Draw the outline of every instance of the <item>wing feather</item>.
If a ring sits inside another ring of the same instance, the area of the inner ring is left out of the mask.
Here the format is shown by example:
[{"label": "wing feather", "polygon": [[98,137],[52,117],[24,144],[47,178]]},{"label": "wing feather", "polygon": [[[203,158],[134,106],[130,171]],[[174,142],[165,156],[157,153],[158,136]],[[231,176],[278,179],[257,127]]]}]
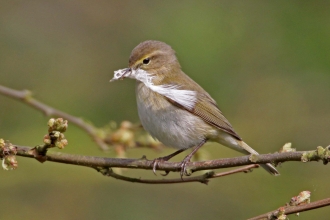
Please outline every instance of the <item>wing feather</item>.
[{"label": "wing feather", "polygon": [[184,106],[172,98],[166,97],[168,101],[177,106],[190,112],[195,115],[200,117],[206,122],[232,135],[238,139],[238,140],[242,140],[238,134],[234,130],[232,126],[222,113],[214,99],[200,86],[194,81],[181,71],[182,75],[179,79],[184,81],[180,83],[174,81],[172,76],[170,81],[165,79],[162,83],[178,86],[176,87],[181,90],[196,91],[196,101],[193,108],[188,108]]}]

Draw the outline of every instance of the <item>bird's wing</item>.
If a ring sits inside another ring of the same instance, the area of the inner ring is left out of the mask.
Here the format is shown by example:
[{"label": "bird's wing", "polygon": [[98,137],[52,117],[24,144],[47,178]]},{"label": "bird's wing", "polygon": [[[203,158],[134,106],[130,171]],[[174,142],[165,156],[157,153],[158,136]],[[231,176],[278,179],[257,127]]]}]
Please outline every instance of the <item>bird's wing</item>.
[{"label": "bird's wing", "polygon": [[193,80],[183,73],[184,79],[185,82],[181,82],[179,87],[179,83],[169,79],[168,83],[171,85],[178,85],[179,90],[194,91],[196,94],[196,99],[193,107],[189,107],[185,105],[183,105],[175,99],[168,97],[166,97],[168,101],[177,106],[188,111],[197,116],[198,116],[211,125],[215,126],[215,127],[224,131],[232,135],[238,139],[238,140],[242,140],[238,134],[234,130],[232,126],[229,122],[224,116],[221,111],[218,107],[214,99],[201,87]]}]

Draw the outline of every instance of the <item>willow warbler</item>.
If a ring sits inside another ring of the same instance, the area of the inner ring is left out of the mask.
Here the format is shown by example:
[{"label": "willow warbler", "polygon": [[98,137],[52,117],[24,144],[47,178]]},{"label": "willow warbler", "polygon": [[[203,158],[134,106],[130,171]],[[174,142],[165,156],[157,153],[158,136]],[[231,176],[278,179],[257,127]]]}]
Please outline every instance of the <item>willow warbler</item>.
[{"label": "willow warbler", "polygon": [[[181,178],[183,174],[188,175],[186,169],[186,165],[201,146],[208,141],[213,141],[230,148],[245,154],[259,154],[244,142],[240,136],[235,132],[232,126],[219,109],[215,100],[198,84],[183,72],[173,49],[165,43],[158,41],[148,40],[135,47],[131,53],[129,60],[129,67],[116,71],[111,81],[122,79],[127,77],[136,79],[136,95],[139,118],[145,130],[165,145],[178,149],[177,151],[165,157],[161,157],[154,160],[154,173],[159,161],[166,161],[189,148],[194,148],[192,152],[184,158],[181,164]],[[269,163],[260,165],[273,175],[280,175],[276,168]]]}]

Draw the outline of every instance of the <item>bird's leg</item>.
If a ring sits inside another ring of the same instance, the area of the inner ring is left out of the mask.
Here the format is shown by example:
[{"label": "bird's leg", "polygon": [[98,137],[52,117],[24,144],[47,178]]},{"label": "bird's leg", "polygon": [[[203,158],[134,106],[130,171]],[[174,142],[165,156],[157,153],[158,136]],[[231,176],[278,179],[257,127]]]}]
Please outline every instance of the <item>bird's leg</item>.
[{"label": "bird's leg", "polygon": [[[153,163],[153,172],[156,176],[156,167],[157,167],[159,162],[163,161],[167,161],[171,159],[173,157],[186,150],[187,149],[181,149],[171,154],[164,157],[160,157],[153,160],[152,165]],[[167,174],[171,171],[165,171],[165,174],[160,174],[164,176],[169,175]]]},{"label": "bird's leg", "polygon": [[208,140],[204,139],[201,143],[194,148],[192,152],[185,157],[181,163],[181,168],[180,175],[182,180],[183,175],[189,176],[191,174],[187,174],[186,169],[186,164],[191,161],[190,160],[194,154],[198,151],[199,148],[203,146],[206,142]]}]

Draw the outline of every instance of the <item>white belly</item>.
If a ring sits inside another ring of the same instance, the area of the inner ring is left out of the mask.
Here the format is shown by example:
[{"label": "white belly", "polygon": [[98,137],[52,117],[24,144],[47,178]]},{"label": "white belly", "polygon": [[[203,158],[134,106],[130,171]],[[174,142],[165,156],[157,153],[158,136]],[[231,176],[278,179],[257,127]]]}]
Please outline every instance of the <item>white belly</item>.
[{"label": "white belly", "polygon": [[187,111],[179,108],[170,103],[163,97],[150,90],[143,83],[137,82],[136,90],[138,113],[142,124],[145,130],[149,132],[153,137],[157,139],[165,145],[179,149],[185,149],[196,146],[203,141],[210,126],[197,116],[193,115]]}]

